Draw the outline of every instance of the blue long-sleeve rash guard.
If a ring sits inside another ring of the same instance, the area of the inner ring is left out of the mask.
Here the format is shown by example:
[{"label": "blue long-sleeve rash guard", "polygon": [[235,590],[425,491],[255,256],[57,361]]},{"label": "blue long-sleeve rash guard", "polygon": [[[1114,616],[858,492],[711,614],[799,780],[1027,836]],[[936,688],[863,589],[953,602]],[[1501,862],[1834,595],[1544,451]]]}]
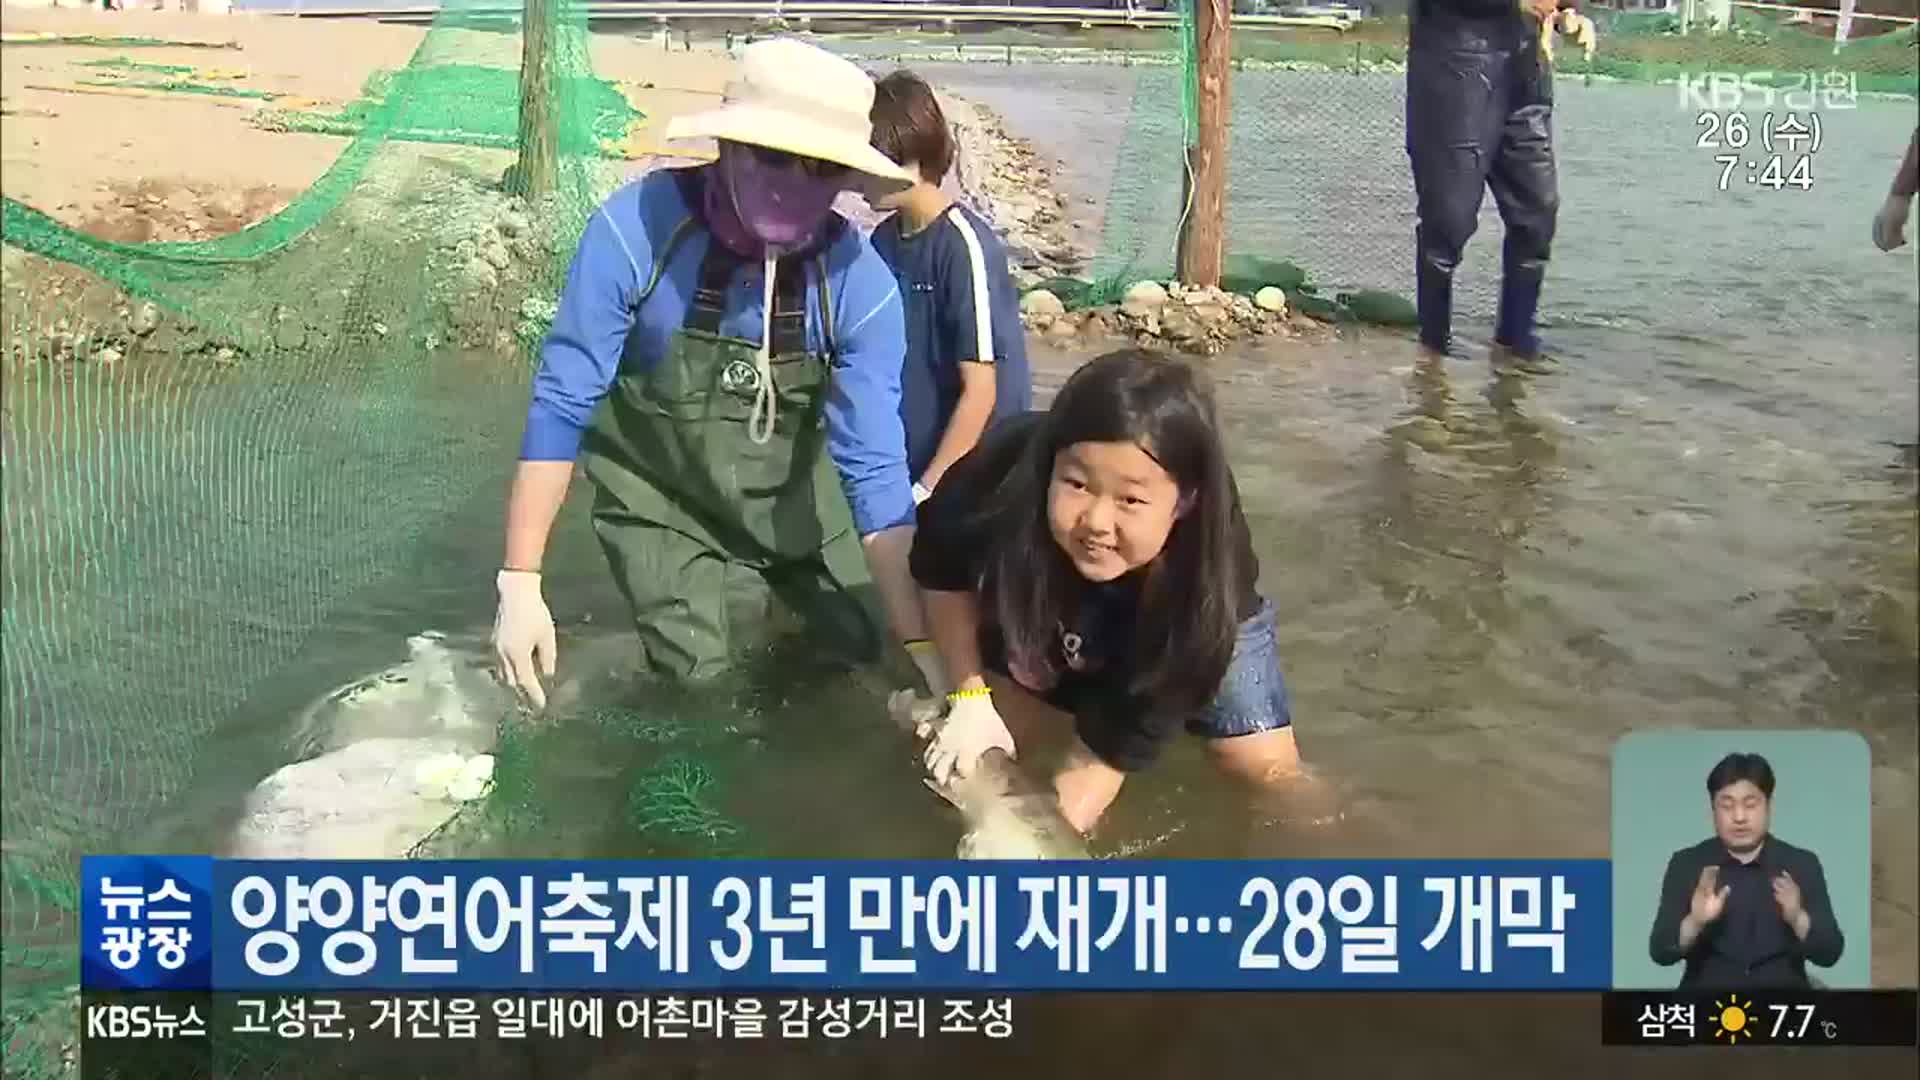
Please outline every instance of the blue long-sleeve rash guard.
[{"label": "blue long-sleeve rash guard", "polygon": [[[674,176],[661,169],[625,186],[605,201],[588,221],[574,256],[536,376],[519,459],[526,461],[575,460],[593,413],[612,386],[629,336],[637,326],[642,363],[657,364],[687,317],[700,265],[712,238],[699,229],[679,243],[649,298],[635,312],[635,304],[671,234],[690,212]],[[902,370],[906,347],[903,307],[893,274],[857,228],[846,228],[824,254],[834,324],[831,386],[824,407],[830,457],[838,471],[857,530],[864,536],[915,520],[901,414]],[[758,342],[766,332],[761,265],[749,264],[738,270],[728,292],[721,333]],[[825,350],[818,279],[808,266],[807,336],[810,349]]]}]

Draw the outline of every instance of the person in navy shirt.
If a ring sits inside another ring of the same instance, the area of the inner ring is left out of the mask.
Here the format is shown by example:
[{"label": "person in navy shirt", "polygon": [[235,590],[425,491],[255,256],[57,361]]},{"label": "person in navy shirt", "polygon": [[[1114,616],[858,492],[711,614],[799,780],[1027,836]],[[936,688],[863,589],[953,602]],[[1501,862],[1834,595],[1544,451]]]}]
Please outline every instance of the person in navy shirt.
[{"label": "person in navy shirt", "polygon": [[916,182],[907,189],[869,199],[877,209],[894,211],[874,231],[871,243],[895,274],[905,309],[907,355],[902,375],[902,416],[916,501],[923,501],[956,462],[967,454],[995,422],[1029,411],[1033,394],[1017,291],[1010,276],[1006,251],[993,229],[977,214],[956,202],[941,186],[954,161],[955,149],[950,127],[931,87],[912,72],[898,71],[878,81],[871,116],[874,147],[915,175]]},{"label": "person in navy shirt", "polygon": [[901,301],[893,276],[856,227],[830,209],[841,190],[910,183],[911,177],[870,145],[873,80],[854,64],[795,39],[774,39],[749,45],[720,108],[672,121],[668,139],[715,139],[720,153],[713,165],[656,171],[616,191],[587,221],[542,352],[509,503],[493,645],[507,676],[538,708],[545,705],[540,676],[555,673],[555,628],[539,582],[544,547],[578,460],[595,489],[594,526],[655,674],[679,682],[702,681],[729,668],[740,589],[770,586],[809,622],[814,637],[868,660],[880,652],[873,593],[902,640],[924,638],[918,595],[907,569],[915,515],[901,422],[901,369],[907,347]]},{"label": "person in navy shirt", "polygon": [[1671,854],[1664,876],[1649,941],[1651,960],[1662,966],[1685,962],[1679,989],[1812,989],[1808,964],[1831,967],[1839,962],[1846,941],[1834,913],[1821,861],[1814,852],[1782,841],[1771,829],[1775,775],[1767,759],[1756,753],[1731,753],[1716,764],[1705,778],[1715,836]]}]

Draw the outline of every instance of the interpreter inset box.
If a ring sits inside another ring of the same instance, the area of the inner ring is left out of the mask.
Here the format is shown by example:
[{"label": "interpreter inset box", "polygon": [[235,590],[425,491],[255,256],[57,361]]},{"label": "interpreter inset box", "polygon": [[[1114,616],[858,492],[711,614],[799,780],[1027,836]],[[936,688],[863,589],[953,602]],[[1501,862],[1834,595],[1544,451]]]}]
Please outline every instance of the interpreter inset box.
[{"label": "interpreter inset box", "polygon": [[1871,985],[1871,753],[1864,739],[1854,731],[1744,730],[1649,730],[1628,734],[1615,745],[1612,773],[1613,982],[1617,989],[1760,990],[1805,988],[1868,989]]}]

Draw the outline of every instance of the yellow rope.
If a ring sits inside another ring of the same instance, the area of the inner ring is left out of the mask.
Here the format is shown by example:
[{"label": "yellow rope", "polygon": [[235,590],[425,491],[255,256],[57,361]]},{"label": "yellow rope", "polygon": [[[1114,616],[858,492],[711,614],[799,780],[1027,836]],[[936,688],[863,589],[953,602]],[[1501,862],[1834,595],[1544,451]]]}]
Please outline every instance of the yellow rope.
[{"label": "yellow rope", "polygon": [[[150,90],[132,87],[57,86],[41,84],[27,84],[24,89],[58,93],[90,94],[176,101],[187,100],[186,96],[175,92]],[[259,99],[235,100],[209,95],[196,95],[191,100],[220,107],[254,110],[259,108],[265,103]]]}]

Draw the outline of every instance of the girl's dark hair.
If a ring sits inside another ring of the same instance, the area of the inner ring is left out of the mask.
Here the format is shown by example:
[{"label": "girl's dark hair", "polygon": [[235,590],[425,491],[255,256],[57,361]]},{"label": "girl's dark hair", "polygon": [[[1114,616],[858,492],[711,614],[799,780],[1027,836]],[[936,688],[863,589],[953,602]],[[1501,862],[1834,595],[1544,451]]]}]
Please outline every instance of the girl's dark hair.
[{"label": "girl's dark hair", "polygon": [[951,130],[933,90],[924,80],[907,70],[898,70],[876,81],[875,98],[870,114],[873,147],[897,163],[915,162],[924,181],[937,186],[942,183],[953,162],[955,153]]},{"label": "girl's dark hair", "polygon": [[1159,556],[1139,572],[1140,592],[1129,691],[1171,708],[1196,711],[1211,700],[1227,670],[1236,640],[1241,589],[1234,523],[1237,497],[1220,438],[1211,388],[1191,366],[1149,349],[1124,349],[1100,355],[1076,371],[1062,387],[1026,448],[985,511],[994,518],[984,535],[992,537],[981,586],[1003,634],[1009,656],[1038,669],[1050,669],[1059,634],[1087,584],[1051,537],[1047,513],[1048,493],[1057,453],[1081,441],[1135,443],[1172,476],[1187,504]]}]

